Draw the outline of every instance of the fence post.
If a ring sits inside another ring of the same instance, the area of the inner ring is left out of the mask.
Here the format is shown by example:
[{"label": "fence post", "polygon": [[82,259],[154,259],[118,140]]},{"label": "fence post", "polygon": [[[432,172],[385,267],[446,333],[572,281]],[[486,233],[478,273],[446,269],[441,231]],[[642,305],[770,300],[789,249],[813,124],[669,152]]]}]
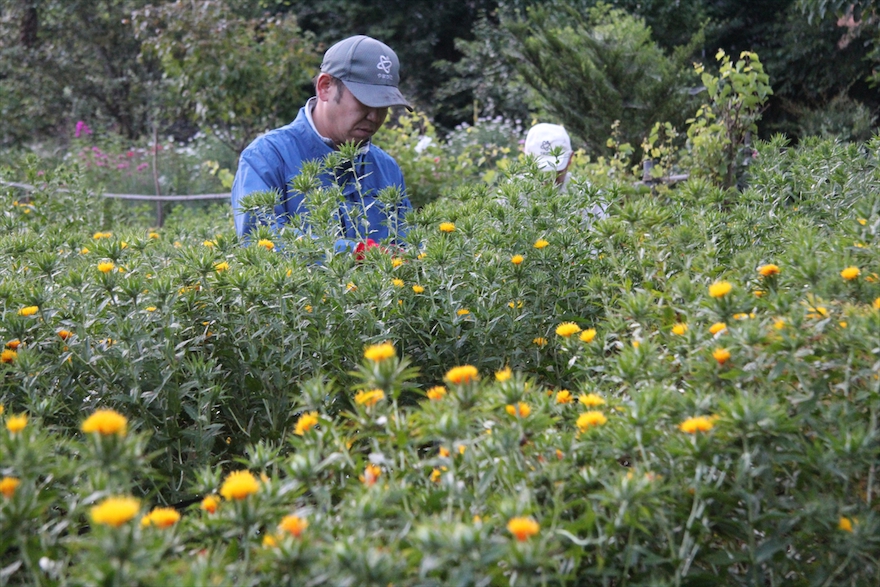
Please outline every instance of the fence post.
[{"label": "fence post", "polygon": [[[155,122],[153,124],[153,156],[152,167],[155,191],[157,196],[161,195],[158,173],[158,131]],[[157,225],[160,229],[164,223],[163,210],[163,203],[161,199],[157,199],[156,205]]]}]

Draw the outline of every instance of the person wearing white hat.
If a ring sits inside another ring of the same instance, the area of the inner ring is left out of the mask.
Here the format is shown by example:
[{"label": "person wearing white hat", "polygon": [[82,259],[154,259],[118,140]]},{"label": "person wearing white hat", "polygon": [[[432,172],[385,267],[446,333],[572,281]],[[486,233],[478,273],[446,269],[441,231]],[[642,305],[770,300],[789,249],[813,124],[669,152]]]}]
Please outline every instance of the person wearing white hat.
[{"label": "person wearing white hat", "polygon": [[573,152],[569,135],[562,125],[547,123],[539,123],[531,127],[526,136],[524,148],[526,154],[534,157],[542,171],[555,172],[555,183],[560,186],[566,185],[569,178],[568,169],[570,165]]},{"label": "person wearing white hat", "polygon": [[[407,234],[403,216],[413,208],[405,194],[405,183],[400,167],[394,159],[369,141],[385,121],[389,107],[398,106],[411,107],[399,90],[399,61],[393,50],[382,42],[362,34],[339,41],[325,52],[320,71],[315,79],[315,96],[309,99],[294,121],[257,138],[242,153],[232,188],[232,200],[236,232],[245,238],[261,221],[241,206],[242,199],[255,192],[275,191],[278,195],[273,218],[261,220],[276,231],[295,217],[307,218],[304,194],[293,189],[291,180],[301,173],[303,163],[324,158],[345,143],[358,143],[360,147],[352,169],[327,171],[319,177],[324,187],[339,186],[343,193],[337,216],[340,223],[335,248],[337,252],[361,250],[376,243],[397,244]],[[388,206],[377,199],[377,193],[388,187],[397,188],[403,196],[398,205]]]},{"label": "person wearing white hat", "polygon": [[[540,170],[550,173],[554,173],[554,182],[560,191],[566,191],[571,177],[569,170],[572,160],[573,152],[569,135],[563,126],[549,123],[538,123],[531,127],[527,134],[524,147],[525,153],[535,158]],[[592,205],[582,212],[585,221],[589,226],[593,220],[607,218],[607,204],[600,201]]]}]

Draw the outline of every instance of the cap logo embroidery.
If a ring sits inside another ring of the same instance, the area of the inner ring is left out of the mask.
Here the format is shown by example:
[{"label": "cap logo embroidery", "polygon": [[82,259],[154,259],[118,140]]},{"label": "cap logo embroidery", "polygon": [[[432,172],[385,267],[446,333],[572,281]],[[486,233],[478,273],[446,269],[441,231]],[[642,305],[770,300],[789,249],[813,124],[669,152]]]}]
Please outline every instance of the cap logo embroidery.
[{"label": "cap logo embroidery", "polygon": [[390,73],[392,66],[392,61],[385,55],[381,55],[377,64],[377,68],[383,71],[387,74]]},{"label": "cap logo embroidery", "polygon": [[550,140],[546,140],[541,143],[540,148],[541,152],[545,154],[549,154],[552,146]]}]

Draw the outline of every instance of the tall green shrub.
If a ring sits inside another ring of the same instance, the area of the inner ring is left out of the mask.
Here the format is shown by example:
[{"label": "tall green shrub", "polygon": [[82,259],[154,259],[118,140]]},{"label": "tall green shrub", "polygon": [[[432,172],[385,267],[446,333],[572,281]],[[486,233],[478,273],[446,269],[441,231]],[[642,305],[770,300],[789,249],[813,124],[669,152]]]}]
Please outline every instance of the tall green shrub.
[{"label": "tall green shrub", "polygon": [[153,62],[138,60],[141,45],[134,37],[131,22],[131,12],[148,4],[148,0],[44,0],[37,2],[0,2],[0,144],[8,145],[26,143],[48,137],[57,139],[63,127],[71,129],[78,119],[85,119],[92,127],[109,126],[130,139],[138,137],[149,128],[148,109],[152,82],[158,78],[159,73]]},{"label": "tall green shrub", "polygon": [[601,152],[612,124],[619,119],[619,131],[624,142],[639,144],[654,122],[667,120],[675,123],[680,122],[688,99],[687,89],[689,74],[686,61],[692,50],[684,46],[671,55],[665,54],[651,38],[651,31],[642,20],[602,4],[590,10],[587,17],[571,9],[529,8],[522,19],[506,24],[514,39],[520,70],[526,82],[534,89],[538,106],[560,122],[595,155]]},{"label": "tall green shrub", "polygon": [[698,109],[695,117],[689,120],[687,134],[692,157],[692,172],[698,176],[708,177],[726,187],[733,187],[753,157],[749,143],[752,136],[757,134],[757,124],[768,98],[773,92],[758,55],[753,52],[743,52],[735,62],[722,49],[715,55],[721,66],[717,76],[705,71],[702,64],[696,64],[695,69],[700,74],[707,93],[707,101]]},{"label": "tall green shrub", "polygon": [[229,147],[240,153],[254,137],[266,130],[290,122],[312,92],[310,78],[318,71],[319,59],[311,35],[301,32],[294,16],[244,19],[237,16],[221,2],[211,1],[193,3],[178,1],[164,6],[147,8],[137,14],[138,33],[144,41],[144,54],[158,57],[168,84],[165,106],[168,111],[189,118],[206,131],[211,130]]}]

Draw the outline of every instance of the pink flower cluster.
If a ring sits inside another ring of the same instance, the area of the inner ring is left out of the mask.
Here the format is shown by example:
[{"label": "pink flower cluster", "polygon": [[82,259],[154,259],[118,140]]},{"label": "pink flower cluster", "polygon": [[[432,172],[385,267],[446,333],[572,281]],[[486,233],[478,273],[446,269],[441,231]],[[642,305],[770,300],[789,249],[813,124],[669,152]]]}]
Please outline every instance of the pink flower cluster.
[{"label": "pink flower cluster", "polygon": [[79,138],[85,135],[91,135],[92,131],[89,127],[84,121],[81,120],[76,123],[75,134],[75,138]]}]

